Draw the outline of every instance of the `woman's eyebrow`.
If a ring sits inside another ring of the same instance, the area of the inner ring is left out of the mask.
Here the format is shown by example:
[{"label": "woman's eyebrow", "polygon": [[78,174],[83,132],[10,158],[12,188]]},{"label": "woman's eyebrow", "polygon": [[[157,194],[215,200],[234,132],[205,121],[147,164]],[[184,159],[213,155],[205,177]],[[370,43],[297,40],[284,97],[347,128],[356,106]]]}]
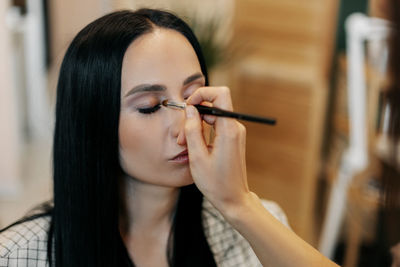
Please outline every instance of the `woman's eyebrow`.
[{"label": "woman's eyebrow", "polygon": [[[164,91],[166,90],[166,86],[158,84],[143,84],[136,86],[130,90],[125,94],[125,98],[126,97],[139,92],[155,92]],[[190,76],[183,81],[183,85],[186,85],[193,81],[194,81],[200,78],[204,78],[204,76],[203,74],[199,72],[200,73],[196,73]]]},{"label": "woman's eyebrow", "polygon": [[198,79],[200,78],[204,78],[204,75],[203,74],[199,72],[200,73],[196,73],[190,76],[184,80],[183,85],[186,85],[193,81]]},{"label": "woman's eyebrow", "polygon": [[139,92],[155,92],[164,91],[166,90],[166,86],[157,84],[143,84],[136,86],[130,90],[125,94],[125,98],[126,97]]}]

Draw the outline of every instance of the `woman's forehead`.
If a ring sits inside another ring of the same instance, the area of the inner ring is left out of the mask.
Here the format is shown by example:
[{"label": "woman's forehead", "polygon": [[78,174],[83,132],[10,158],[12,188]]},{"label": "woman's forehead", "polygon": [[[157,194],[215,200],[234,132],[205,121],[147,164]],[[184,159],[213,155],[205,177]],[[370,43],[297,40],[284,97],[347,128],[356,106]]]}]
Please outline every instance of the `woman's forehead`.
[{"label": "woman's forehead", "polygon": [[194,73],[201,72],[201,68],[196,54],[192,46],[185,36],[174,30],[157,28],[153,31],[143,35],[131,43],[124,56],[122,67],[122,74],[121,79],[123,88],[135,86],[139,83],[158,83],[165,80],[176,79],[184,79]]},{"label": "woman's forehead", "polygon": [[156,60],[160,60],[166,57],[177,57],[177,59],[183,59],[188,60],[193,59],[193,57],[197,58],[196,54],[192,46],[185,36],[179,32],[174,30],[161,28],[155,28],[153,31],[142,35],[131,43],[126,52],[124,58],[133,59],[137,59],[136,62],[140,62],[140,60],[150,61],[151,59]]}]

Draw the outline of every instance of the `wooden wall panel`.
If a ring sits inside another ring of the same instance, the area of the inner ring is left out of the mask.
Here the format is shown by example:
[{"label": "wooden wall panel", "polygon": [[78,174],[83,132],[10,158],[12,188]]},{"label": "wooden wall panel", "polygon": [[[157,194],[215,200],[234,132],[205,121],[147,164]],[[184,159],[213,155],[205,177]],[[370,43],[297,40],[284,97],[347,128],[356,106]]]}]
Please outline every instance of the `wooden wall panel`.
[{"label": "wooden wall panel", "polygon": [[245,47],[244,56],[235,64],[232,76],[234,81],[232,86],[235,108],[239,111],[268,116],[277,118],[277,125],[272,127],[253,123],[245,123],[247,130],[247,159],[250,188],[262,197],[276,201],[283,207],[294,230],[310,243],[315,244],[317,238],[315,228],[314,211],[318,174],[321,162],[320,155],[326,109],[326,99],[328,88],[331,51],[334,40],[334,29],[336,18],[337,0],[300,0],[296,1],[286,0],[277,1],[269,0],[237,0],[234,22],[234,42],[240,47]]}]

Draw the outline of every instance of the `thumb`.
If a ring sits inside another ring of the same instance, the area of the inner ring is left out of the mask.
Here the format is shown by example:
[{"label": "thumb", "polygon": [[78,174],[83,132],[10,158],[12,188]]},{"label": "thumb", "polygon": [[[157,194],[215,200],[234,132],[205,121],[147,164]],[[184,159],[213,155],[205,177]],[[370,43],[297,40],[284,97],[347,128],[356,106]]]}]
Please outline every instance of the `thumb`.
[{"label": "thumb", "polygon": [[200,159],[204,159],[208,153],[208,150],[203,137],[202,128],[200,117],[198,112],[196,108],[192,105],[188,105],[185,110],[186,110],[186,116],[185,127],[184,125],[186,139],[188,150],[190,163],[191,163]]}]

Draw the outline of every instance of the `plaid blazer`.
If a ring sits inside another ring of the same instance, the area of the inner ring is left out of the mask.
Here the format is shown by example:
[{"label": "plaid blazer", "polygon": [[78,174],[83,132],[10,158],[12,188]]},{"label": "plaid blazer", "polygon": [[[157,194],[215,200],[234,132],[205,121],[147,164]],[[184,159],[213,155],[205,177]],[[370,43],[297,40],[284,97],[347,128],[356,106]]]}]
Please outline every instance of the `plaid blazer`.
[{"label": "plaid blazer", "polygon": [[[50,222],[50,216],[39,218],[13,226],[0,234],[0,267],[20,267],[24,266],[45,267],[49,266],[47,259],[47,233]],[[249,244],[241,235],[226,222],[220,213],[209,202],[205,200],[203,204],[202,218],[205,235],[218,267],[231,267],[236,266],[251,267],[262,266]],[[277,204],[273,202],[263,200],[263,204],[268,211],[289,228],[286,216]]]}]

